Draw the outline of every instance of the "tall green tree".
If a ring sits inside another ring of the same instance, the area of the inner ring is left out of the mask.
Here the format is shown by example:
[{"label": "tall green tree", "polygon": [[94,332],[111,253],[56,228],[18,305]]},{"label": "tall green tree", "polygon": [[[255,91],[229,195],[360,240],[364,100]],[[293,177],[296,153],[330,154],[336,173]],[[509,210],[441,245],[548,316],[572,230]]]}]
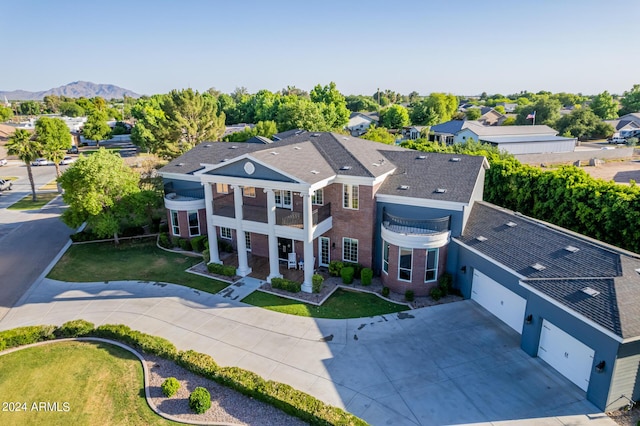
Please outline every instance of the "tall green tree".
[{"label": "tall green tree", "polygon": [[298,128],[310,131],[328,131],[332,129],[325,121],[321,104],[312,102],[308,99],[290,95],[285,97],[278,107],[276,119],[277,127],[280,131],[284,131]]},{"label": "tall green tree", "polygon": [[41,113],[40,105],[38,102],[34,101],[24,101],[26,102],[21,102],[19,108],[21,114],[26,115],[37,115]]},{"label": "tall green tree", "polygon": [[58,107],[60,112],[63,116],[72,117],[77,117],[85,115],[85,110],[79,105],[74,102],[61,102]]},{"label": "tall green tree", "polygon": [[535,124],[540,125],[547,125],[551,127],[555,126],[556,122],[560,117],[560,110],[562,106],[558,100],[545,96],[539,96],[535,103],[519,107],[517,111],[516,124],[519,125],[523,125],[532,124],[532,120],[527,118],[527,116],[535,111]]},{"label": "tall green tree", "polygon": [[604,91],[594,97],[590,105],[591,110],[599,117],[603,120],[610,120],[614,119],[618,117],[618,104],[609,93],[608,91]]},{"label": "tall green tree", "polygon": [[624,92],[622,97],[620,101],[621,107],[619,114],[620,116],[631,113],[640,112],[640,84],[634,84],[631,90]]},{"label": "tall green tree", "polygon": [[63,159],[67,150],[71,147],[72,139],[69,129],[63,120],[58,118],[42,117],[37,120],[35,125],[36,139],[41,146],[41,152],[43,156],[54,163],[56,170],[56,176],[60,177],[61,173],[59,164]]},{"label": "tall green tree", "polygon": [[83,128],[83,136],[87,139],[96,141],[98,147],[101,140],[111,139],[111,129],[107,123],[107,116],[105,111],[95,109],[91,111]]},{"label": "tall green tree", "polygon": [[605,138],[610,136],[615,132],[612,126],[603,122],[601,118],[596,115],[589,107],[575,109],[570,113],[562,117],[557,121],[556,128],[561,134],[567,133],[574,137],[582,139],[597,138]]},{"label": "tall green tree", "polygon": [[427,97],[418,102],[413,105],[411,115],[411,122],[415,125],[432,125],[448,121],[452,119],[457,110],[458,104],[458,98],[452,94],[436,93],[432,93]]},{"label": "tall green tree", "polygon": [[330,84],[324,86],[316,85],[309,94],[311,101],[323,104],[322,113],[324,117],[326,125],[331,129],[342,129],[349,121],[350,112],[346,106],[346,102],[345,98],[337,89],[335,82],[330,82]]},{"label": "tall green tree", "polygon": [[410,122],[409,117],[408,109],[400,105],[391,105],[381,111],[381,121],[382,127],[393,129],[399,129],[403,127],[408,126]]},{"label": "tall green tree", "polygon": [[360,138],[378,142],[391,145],[395,144],[395,137],[389,133],[387,128],[381,127],[376,127],[375,125],[371,125],[368,129],[366,133],[360,137]]},{"label": "tall green tree", "polygon": [[7,121],[13,117],[13,112],[12,108],[0,105],[0,122],[4,122]]},{"label": "tall green tree", "polygon": [[468,108],[465,113],[465,116],[467,120],[477,120],[480,118],[481,114],[480,108]]},{"label": "tall green tree", "polygon": [[35,160],[40,155],[41,145],[33,138],[31,133],[24,129],[17,129],[11,137],[10,137],[6,147],[8,154],[17,156],[19,159],[25,163],[32,192],[32,200],[36,202],[36,191],[31,166],[31,162]]},{"label": "tall green tree", "polygon": [[91,229],[101,237],[113,236],[117,244],[120,230],[123,222],[130,214],[122,201],[139,192],[139,175],[126,165],[120,156],[101,147],[94,155],[80,157],[75,163],[64,172],[58,180],[64,190],[63,199],[69,206],[62,215],[62,220],[71,227],[75,228],[86,222]]}]

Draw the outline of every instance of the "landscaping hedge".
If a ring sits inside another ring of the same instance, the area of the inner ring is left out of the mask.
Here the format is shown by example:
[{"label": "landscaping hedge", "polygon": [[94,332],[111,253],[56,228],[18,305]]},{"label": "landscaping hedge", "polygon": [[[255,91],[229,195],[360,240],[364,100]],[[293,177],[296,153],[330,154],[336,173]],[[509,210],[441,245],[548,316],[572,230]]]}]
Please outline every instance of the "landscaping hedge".
[{"label": "landscaping hedge", "polygon": [[301,283],[283,278],[272,278],[271,285],[273,288],[280,289],[291,292],[296,293],[301,291]]},{"label": "landscaping hedge", "polygon": [[0,332],[0,350],[53,339],[57,336],[76,334],[80,336],[88,335],[106,338],[121,342],[147,353],[151,353],[172,361],[190,371],[229,387],[245,395],[270,404],[313,425],[368,425],[365,421],[337,407],[330,406],[314,397],[285,384],[264,379],[255,373],[235,367],[219,367],[211,356],[190,350],[178,352],[172,343],[163,338],[146,334],[122,325],[105,325],[88,332],[90,323],[83,320],[66,322],[61,327],[49,326],[37,326],[23,327]]},{"label": "landscaping hedge", "polygon": [[212,263],[206,265],[209,272],[225,276],[233,277],[236,272],[236,268],[231,265],[227,265]]},{"label": "landscaping hedge", "polygon": [[373,276],[373,270],[370,268],[363,268],[361,272],[361,283],[364,287],[365,286],[371,285]]},{"label": "landscaping hedge", "polygon": [[193,251],[199,252],[203,252],[205,249],[205,243],[207,239],[207,235],[203,235],[201,236],[193,237],[190,241],[191,247]]},{"label": "landscaping hedge", "polygon": [[342,282],[345,284],[349,284],[353,283],[354,273],[354,268],[349,266],[350,267],[343,267],[340,272],[340,274],[342,278]]}]

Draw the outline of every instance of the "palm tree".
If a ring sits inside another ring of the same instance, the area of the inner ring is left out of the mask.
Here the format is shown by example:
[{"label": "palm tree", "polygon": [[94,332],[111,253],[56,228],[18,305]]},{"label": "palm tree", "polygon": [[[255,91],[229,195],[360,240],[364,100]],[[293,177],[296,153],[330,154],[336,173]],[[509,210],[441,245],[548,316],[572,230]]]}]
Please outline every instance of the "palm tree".
[{"label": "palm tree", "polygon": [[35,185],[31,168],[31,162],[35,160],[38,156],[40,147],[38,142],[32,139],[31,133],[24,129],[16,129],[15,133],[10,138],[6,146],[7,151],[9,155],[15,155],[26,164],[30,183],[32,191],[32,198],[35,203],[36,197]]}]

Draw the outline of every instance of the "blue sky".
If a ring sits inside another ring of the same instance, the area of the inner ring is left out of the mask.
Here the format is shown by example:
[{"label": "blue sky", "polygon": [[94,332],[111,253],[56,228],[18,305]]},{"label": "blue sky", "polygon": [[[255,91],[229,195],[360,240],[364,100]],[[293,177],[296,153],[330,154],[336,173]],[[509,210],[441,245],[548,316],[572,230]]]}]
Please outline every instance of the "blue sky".
[{"label": "blue sky", "polygon": [[262,89],[277,91],[291,84],[305,90],[334,80],[343,94],[372,94],[378,87],[406,94],[414,90],[424,95],[434,92],[449,92],[459,95],[547,90],[595,94],[604,90],[620,94],[640,81],[640,57],[636,47],[640,38],[631,19],[640,15],[640,0],[553,0],[521,1],[467,0],[449,1],[409,0],[356,2],[348,0],[288,0],[182,1],[152,0],[72,1],[4,0],[0,3],[0,33],[6,62],[0,67],[0,90],[44,90],[79,80],[115,84],[142,94],[166,93],[170,90],[190,87],[202,91],[212,87],[228,93],[243,85],[252,93]]}]

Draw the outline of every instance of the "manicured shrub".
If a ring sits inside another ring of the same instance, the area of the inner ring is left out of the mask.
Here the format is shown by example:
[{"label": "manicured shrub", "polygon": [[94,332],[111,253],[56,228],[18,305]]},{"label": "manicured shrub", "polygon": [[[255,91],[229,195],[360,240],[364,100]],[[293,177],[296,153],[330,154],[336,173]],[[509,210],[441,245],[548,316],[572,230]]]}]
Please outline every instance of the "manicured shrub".
[{"label": "manicured shrub", "polygon": [[63,338],[67,338],[82,337],[88,335],[95,329],[95,325],[92,323],[81,319],[77,320],[69,321],[65,323],[55,331],[56,337]]},{"label": "manicured shrub", "polygon": [[361,278],[361,272],[363,268],[361,264],[353,262],[344,262],[344,267],[352,267],[354,270],[354,278],[359,279]]},{"label": "manicured shrub", "polygon": [[177,351],[174,345],[169,341],[161,337],[149,335],[129,328],[128,326],[119,324],[108,324],[97,327],[92,334],[93,336],[116,340],[129,345],[143,352],[161,356],[170,359],[176,359]]},{"label": "manicured shrub", "polygon": [[373,274],[373,270],[369,268],[363,268],[361,272],[361,283],[363,286],[367,286],[371,284],[372,282]]},{"label": "manicured shrub", "polygon": [[193,237],[190,241],[190,243],[193,251],[199,252],[203,252],[205,249],[205,241],[207,240],[207,236],[203,235],[195,237]]},{"label": "manicured shrub", "polygon": [[166,379],[165,379],[161,385],[161,388],[164,395],[169,398],[175,395],[179,389],[180,388],[180,384],[178,380],[174,377],[170,377]]},{"label": "manicured shrub", "polygon": [[162,233],[168,233],[169,229],[168,224],[166,223],[161,223],[159,226],[158,231]]},{"label": "manicured shrub", "polygon": [[274,288],[283,290],[294,293],[297,293],[301,291],[301,283],[283,278],[271,278],[271,286]]},{"label": "manicured shrub", "polygon": [[169,236],[167,233],[164,232],[159,234],[158,240],[158,244],[162,247],[166,248],[170,248],[174,247]]},{"label": "manicured shrub", "polygon": [[405,293],[405,300],[409,302],[415,301],[414,300],[414,291],[412,290],[406,290]]},{"label": "manicured shrub", "polygon": [[382,293],[381,291],[382,296],[387,297],[389,296],[390,292],[390,291],[389,287],[386,287],[386,286],[382,288]]},{"label": "manicured shrub", "polygon": [[443,296],[444,295],[442,289],[439,287],[435,287],[431,289],[430,294],[433,300],[437,301],[441,299]]},{"label": "manicured shrub", "polygon": [[313,293],[320,293],[324,279],[321,275],[315,273],[312,277],[312,289]]},{"label": "manicured shrub", "polygon": [[16,328],[0,332],[0,351],[3,350],[19,346],[35,343],[42,341],[54,339],[55,337],[54,333],[57,327],[50,325],[42,325],[40,326],[29,326]]},{"label": "manicured shrub", "polygon": [[182,238],[181,237],[178,241],[178,244],[181,249],[187,251],[191,251],[191,244],[190,240]]},{"label": "manicured shrub", "polygon": [[203,261],[206,263],[210,262],[210,253],[209,249],[206,249],[202,251],[202,253]]},{"label": "manicured shrub", "polygon": [[340,272],[342,278],[342,282],[345,284],[349,284],[353,283],[354,275],[354,268],[352,267],[343,267]]},{"label": "manicured shrub", "polygon": [[211,397],[209,392],[205,388],[201,387],[196,387],[190,395],[189,400],[189,406],[194,412],[198,414],[202,414],[206,412],[211,406]]},{"label": "manicured shrub", "polygon": [[335,260],[329,263],[328,270],[330,275],[336,277],[340,276],[340,272],[344,266],[343,262]]},{"label": "manicured shrub", "polygon": [[439,279],[438,282],[438,288],[441,290],[442,296],[446,296],[451,293],[451,288],[453,280],[452,275],[449,273],[443,273]]},{"label": "manicured shrub", "polygon": [[207,266],[208,271],[215,274],[231,277],[235,276],[236,268],[231,265],[226,265],[213,263],[209,263]]},{"label": "manicured shrub", "polygon": [[216,380],[217,375],[216,374],[219,368],[217,364],[211,356],[191,350],[179,352],[176,358],[176,363],[190,371],[210,379]]},{"label": "manicured shrub", "polygon": [[219,252],[233,253],[233,248],[232,244],[228,241],[219,239],[218,242],[218,246]]}]

